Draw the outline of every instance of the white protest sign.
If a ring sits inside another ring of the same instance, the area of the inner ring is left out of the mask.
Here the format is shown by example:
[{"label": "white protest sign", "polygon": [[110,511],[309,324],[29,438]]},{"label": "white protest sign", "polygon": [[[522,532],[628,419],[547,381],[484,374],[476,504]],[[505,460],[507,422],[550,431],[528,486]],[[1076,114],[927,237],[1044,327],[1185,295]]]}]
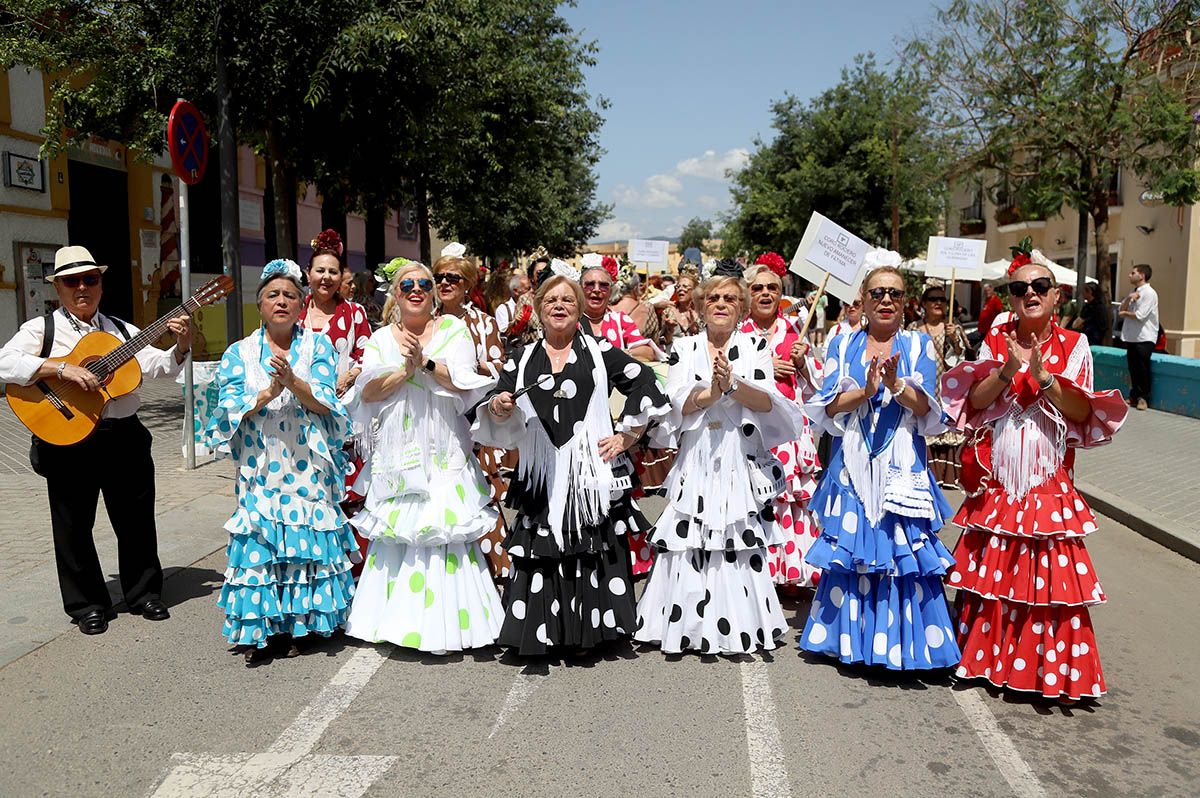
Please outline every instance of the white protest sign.
[{"label": "white protest sign", "polygon": [[664,240],[653,240],[631,239],[628,244],[628,257],[630,261],[638,263],[667,265],[669,242]]},{"label": "white protest sign", "polygon": [[820,214],[813,212],[802,240],[792,260],[790,271],[816,285],[820,285],[828,273],[825,291],[847,302],[852,302],[857,295],[863,276],[863,263],[872,246]]},{"label": "white protest sign", "polygon": [[985,240],[934,236],[929,238],[927,260],[925,271],[926,277],[935,277],[947,280],[954,279],[960,281],[980,281],[983,277],[983,268],[987,244]]}]

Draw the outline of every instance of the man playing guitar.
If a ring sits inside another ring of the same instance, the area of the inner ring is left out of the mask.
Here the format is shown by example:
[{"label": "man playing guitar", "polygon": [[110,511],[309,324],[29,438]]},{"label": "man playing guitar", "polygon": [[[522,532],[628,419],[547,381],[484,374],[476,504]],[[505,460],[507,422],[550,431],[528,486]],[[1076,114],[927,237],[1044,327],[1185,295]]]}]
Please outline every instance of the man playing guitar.
[{"label": "man playing guitar", "polygon": [[[155,485],[150,433],[136,416],[140,401],[137,390],[109,401],[94,434],[70,446],[54,446],[34,437],[30,455],[33,469],[47,481],[55,554],[64,610],[86,635],[106,632],[112,605],[94,543],[93,529],[99,495],[103,493],[108,514],[118,540],[120,581],[129,611],[151,620],[165,620],[170,614],[161,599],[163,576],[158,556],[154,510]],[[84,335],[101,329],[124,341],[136,335],[139,329],[98,312],[105,266],[98,265],[85,247],[67,246],[56,251],[54,272],[47,279],[55,285],[61,307],[45,317],[30,319],[0,350],[0,382],[26,385],[55,376],[89,391],[100,390],[100,380],[87,367],[49,360],[69,354]],[[149,346],[135,355],[143,375],[153,377],[177,375],[191,347],[192,333],[187,316],[179,316],[168,323],[177,345],[166,351]]]}]

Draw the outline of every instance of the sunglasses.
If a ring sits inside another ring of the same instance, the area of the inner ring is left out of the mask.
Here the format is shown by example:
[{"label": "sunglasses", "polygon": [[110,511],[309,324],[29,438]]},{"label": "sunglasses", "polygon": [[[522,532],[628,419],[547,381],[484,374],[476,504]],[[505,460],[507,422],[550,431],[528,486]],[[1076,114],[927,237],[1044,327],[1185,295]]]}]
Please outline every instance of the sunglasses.
[{"label": "sunglasses", "polygon": [[714,293],[707,296],[705,298],[706,303],[711,305],[722,301],[728,304],[739,304],[741,300],[740,296],[736,294],[718,294]]},{"label": "sunglasses", "polygon": [[1030,282],[1016,280],[1008,283],[1008,290],[1011,296],[1017,298],[1024,297],[1027,293],[1031,287],[1038,296],[1045,296],[1053,286],[1053,282],[1050,278],[1044,277],[1039,277]]},{"label": "sunglasses", "polygon": [[780,287],[772,282],[771,284],[753,284],[749,286],[749,289],[752,294],[762,293],[763,292],[780,293]]},{"label": "sunglasses", "polygon": [[924,301],[934,303],[947,303],[947,297],[940,295],[927,296]]},{"label": "sunglasses", "polygon": [[421,278],[417,280],[407,278],[399,281],[399,288],[402,293],[407,294],[412,293],[415,288],[427,293],[432,291],[433,283],[430,279],[425,278]]},{"label": "sunglasses", "polygon": [[604,289],[606,290],[611,288],[612,284],[611,282],[590,280],[582,283],[582,288],[588,291],[600,289]]},{"label": "sunglasses", "polygon": [[81,276],[72,275],[58,278],[66,288],[78,288],[81,284],[90,287],[95,287],[101,283],[101,276],[97,274],[90,274]]},{"label": "sunglasses", "polygon": [[444,272],[434,275],[434,282],[440,284],[445,282],[452,286],[456,285],[463,281],[463,276],[456,273]]},{"label": "sunglasses", "polygon": [[878,287],[867,290],[867,294],[875,301],[882,301],[885,296],[890,297],[894,302],[904,298],[905,294],[904,289],[891,287],[891,288]]}]

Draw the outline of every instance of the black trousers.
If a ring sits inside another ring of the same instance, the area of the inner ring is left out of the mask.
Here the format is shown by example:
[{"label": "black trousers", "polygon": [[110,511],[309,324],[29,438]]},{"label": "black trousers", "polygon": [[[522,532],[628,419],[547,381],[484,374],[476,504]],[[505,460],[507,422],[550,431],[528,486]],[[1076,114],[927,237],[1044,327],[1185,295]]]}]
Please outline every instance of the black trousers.
[{"label": "black trousers", "polygon": [[1127,363],[1131,381],[1130,402],[1135,404],[1139,399],[1150,400],[1152,383],[1151,358],[1155,346],[1154,342],[1128,342],[1126,346]]},{"label": "black trousers", "polygon": [[154,511],[155,483],[151,447],[152,435],[135,415],[127,418],[101,421],[101,425],[86,441],[70,446],[56,446],[34,439],[30,458],[35,471],[46,478],[59,582],[65,612],[75,620],[92,611],[110,612],[112,604],[93,538],[93,530],[99,498],[101,493],[118,542],[118,563],[121,585],[126,603],[131,609],[161,596],[163,577],[158,555]]}]

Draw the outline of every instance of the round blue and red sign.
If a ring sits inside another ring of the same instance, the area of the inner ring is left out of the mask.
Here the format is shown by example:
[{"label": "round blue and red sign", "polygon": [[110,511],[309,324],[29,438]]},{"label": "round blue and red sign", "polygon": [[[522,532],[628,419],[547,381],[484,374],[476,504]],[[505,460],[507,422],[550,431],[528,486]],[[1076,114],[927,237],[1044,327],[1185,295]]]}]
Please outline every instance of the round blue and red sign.
[{"label": "round blue and red sign", "polygon": [[178,100],[170,113],[167,130],[169,152],[174,170],[181,180],[188,185],[196,184],[204,175],[208,163],[209,153],[208,138],[203,120],[197,108],[191,103],[185,100]]}]

